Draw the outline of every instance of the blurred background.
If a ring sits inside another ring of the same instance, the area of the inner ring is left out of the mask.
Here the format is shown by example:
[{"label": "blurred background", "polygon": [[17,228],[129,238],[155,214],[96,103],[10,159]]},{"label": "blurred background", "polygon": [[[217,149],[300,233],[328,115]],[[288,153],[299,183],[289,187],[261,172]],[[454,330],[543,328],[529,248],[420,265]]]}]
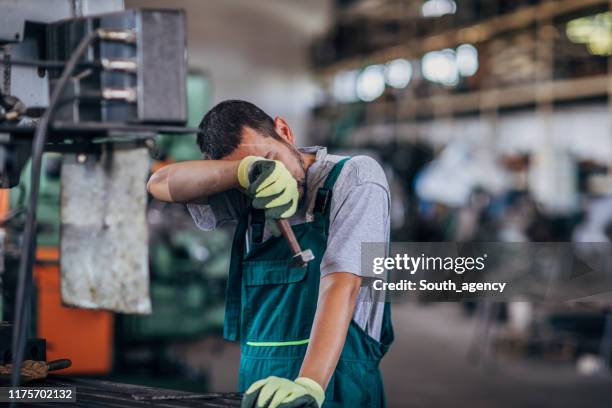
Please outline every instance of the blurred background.
[{"label": "blurred background", "polygon": [[[394,241],[610,242],[612,234],[612,2],[608,0],[178,0],[125,0],[125,8],[184,8],[188,26],[188,104],[190,125],[196,127],[204,113],[218,102],[232,97],[254,102],[272,115],[287,118],[302,145],[325,145],[333,153],[371,155],[385,168],[392,190],[392,237]],[[152,315],[136,316],[65,308],[60,303],[57,260],[59,240],[60,155],[46,154],[39,207],[36,332],[47,339],[50,357],[73,356],[70,373],[127,382],[198,391],[236,391],[239,346],[222,340],[224,293],[232,228],[206,233],[198,232],[184,206],[161,203],[149,198],[148,211]],[[499,406],[612,407],[612,294],[604,293],[570,304],[541,304],[522,298],[512,302],[429,303],[421,301],[393,305],[396,340],[382,364],[390,407]],[[192,136],[176,138],[158,136],[152,171],[167,163],[201,158]],[[10,192],[11,209],[21,208],[29,190],[26,176]]]}]

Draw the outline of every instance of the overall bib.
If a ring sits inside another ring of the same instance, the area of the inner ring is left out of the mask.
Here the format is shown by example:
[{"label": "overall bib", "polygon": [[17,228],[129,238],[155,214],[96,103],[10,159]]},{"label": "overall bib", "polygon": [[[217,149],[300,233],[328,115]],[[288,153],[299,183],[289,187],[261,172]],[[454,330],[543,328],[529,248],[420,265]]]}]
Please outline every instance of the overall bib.
[{"label": "overall bib", "polygon": [[[239,378],[239,388],[242,393],[254,382],[272,375],[292,380],[297,378],[308,344],[317,304],[320,278],[320,264],[327,245],[332,189],[347,158],[336,164],[317,193],[313,212],[314,221],[292,226],[301,247],[311,249],[316,258],[304,268],[289,268],[292,253],[284,237],[272,237],[262,242],[263,223],[251,219],[252,237],[249,252],[245,254],[246,233],[249,221],[249,213],[242,215],[235,233],[227,287],[224,337],[229,340],[241,340],[241,360]],[[326,397],[323,407],[385,407],[385,397],[379,363],[393,339],[389,304],[385,304],[385,309],[380,341],[375,340],[352,320],[349,327],[345,344],[336,369],[326,390]]]}]

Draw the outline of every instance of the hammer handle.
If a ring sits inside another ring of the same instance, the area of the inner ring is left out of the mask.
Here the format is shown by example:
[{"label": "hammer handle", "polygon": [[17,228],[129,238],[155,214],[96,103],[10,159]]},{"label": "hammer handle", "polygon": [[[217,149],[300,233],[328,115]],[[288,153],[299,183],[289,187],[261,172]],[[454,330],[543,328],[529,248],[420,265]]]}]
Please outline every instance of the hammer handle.
[{"label": "hammer handle", "polygon": [[282,234],[289,244],[290,248],[294,255],[299,254],[301,250],[300,246],[296,238],[292,228],[289,222],[285,219],[277,219],[276,222],[278,227]]}]

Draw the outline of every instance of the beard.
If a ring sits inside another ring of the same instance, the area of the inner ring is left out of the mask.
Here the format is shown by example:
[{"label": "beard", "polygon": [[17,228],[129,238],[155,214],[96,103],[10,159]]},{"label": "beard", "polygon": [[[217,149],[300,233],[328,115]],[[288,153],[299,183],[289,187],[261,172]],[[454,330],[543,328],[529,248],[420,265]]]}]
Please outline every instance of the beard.
[{"label": "beard", "polygon": [[306,186],[306,173],[307,171],[304,160],[301,154],[297,148],[293,145],[281,139],[281,140],[287,147],[292,155],[295,157],[299,164],[301,172],[301,174],[295,176],[298,187],[299,194],[299,198],[298,207],[302,207],[305,201],[307,189]]}]

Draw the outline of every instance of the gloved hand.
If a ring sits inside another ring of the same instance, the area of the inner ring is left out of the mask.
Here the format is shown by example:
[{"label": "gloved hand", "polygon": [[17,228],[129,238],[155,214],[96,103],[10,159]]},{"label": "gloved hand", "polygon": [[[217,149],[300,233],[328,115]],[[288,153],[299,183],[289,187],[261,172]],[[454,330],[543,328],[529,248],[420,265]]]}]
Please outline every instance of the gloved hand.
[{"label": "gloved hand", "polygon": [[245,188],[246,192],[253,200],[252,204],[254,208],[260,209],[264,209],[266,214],[266,219],[290,218],[295,212],[298,204],[299,194],[296,181],[291,174],[286,168],[282,162],[254,156],[248,156],[240,161],[237,174],[240,185]]},{"label": "gloved hand", "polygon": [[298,378],[294,381],[273,376],[271,376],[265,379],[257,381],[251,385],[245,394],[242,401],[241,408],[320,408],[325,398],[325,394],[323,388],[314,380],[304,377]]}]

